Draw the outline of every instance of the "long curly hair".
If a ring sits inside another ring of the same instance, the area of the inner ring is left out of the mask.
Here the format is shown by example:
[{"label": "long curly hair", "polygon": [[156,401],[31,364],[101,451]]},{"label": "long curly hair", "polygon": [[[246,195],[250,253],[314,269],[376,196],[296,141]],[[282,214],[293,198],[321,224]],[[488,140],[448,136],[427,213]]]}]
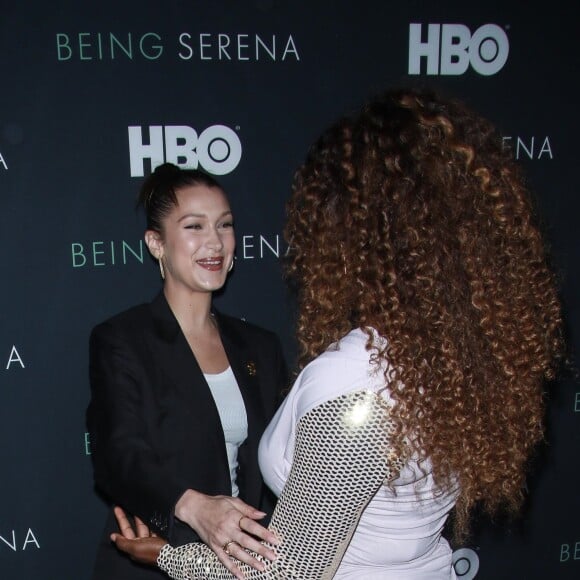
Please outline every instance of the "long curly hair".
[{"label": "long curly hair", "polygon": [[[492,125],[462,104],[425,91],[391,90],[367,104],[359,114],[339,120],[320,137],[295,175],[285,234],[290,247],[287,272],[299,287],[297,333],[303,366],[355,327],[367,329],[372,362],[388,361],[384,379],[396,404],[392,410],[397,427],[396,452],[411,451],[431,460],[435,481],[442,490],[458,482],[460,491],[454,514],[455,539],[461,540],[468,531],[469,514],[476,503],[492,514],[500,508],[517,509],[521,503],[526,467],[532,451],[543,435],[543,381],[554,378],[563,350],[561,311],[554,277],[547,264],[544,245],[521,172]],[[387,340],[383,348],[373,343],[371,327]]]}]

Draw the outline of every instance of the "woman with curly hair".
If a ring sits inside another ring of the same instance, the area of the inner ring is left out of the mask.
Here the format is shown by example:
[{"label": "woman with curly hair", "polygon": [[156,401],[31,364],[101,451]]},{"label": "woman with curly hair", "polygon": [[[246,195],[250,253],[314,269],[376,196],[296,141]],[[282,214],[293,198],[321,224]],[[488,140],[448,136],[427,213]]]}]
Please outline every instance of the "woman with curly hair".
[{"label": "woman with curly hair", "polygon": [[[543,433],[543,381],[553,379],[562,354],[561,315],[554,278],[546,263],[544,246],[520,172],[492,125],[460,104],[419,90],[390,91],[365,106],[356,116],[339,121],[320,137],[295,177],[286,230],[291,251],[289,274],[299,287],[298,337],[303,371],[263,437],[260,447],[260,463],[266,482],[280,497],[270,525],[280,538],[276,562],[264,562],[264,572],[239,565],[238,578],[447,579],[454,578],[450,549],[441,531],[452,508],[455,537],[467,535],[470,511],[478,504],[491,514],[504,507],[513,512],[521,503],[528,459]],[[158,538],[128,540],[116,534],[117,546],[143,561],[155,562],[173,578],[228,578],[229,573],[206,547],[197,543],[174,549]]]}]

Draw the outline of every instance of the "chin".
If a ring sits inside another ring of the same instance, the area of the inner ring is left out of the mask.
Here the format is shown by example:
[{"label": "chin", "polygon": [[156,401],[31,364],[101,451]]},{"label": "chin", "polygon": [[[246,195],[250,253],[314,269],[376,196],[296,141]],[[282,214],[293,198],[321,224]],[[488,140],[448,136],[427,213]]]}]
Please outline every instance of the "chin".
[{"label": "chin", "polygon": [[212,281],[204,281],[195,285],[201,288],[205,291],[211,292],[220,290],[224,286],[225,282],[225,277],[224,279],[217,281],[216,280]]}]

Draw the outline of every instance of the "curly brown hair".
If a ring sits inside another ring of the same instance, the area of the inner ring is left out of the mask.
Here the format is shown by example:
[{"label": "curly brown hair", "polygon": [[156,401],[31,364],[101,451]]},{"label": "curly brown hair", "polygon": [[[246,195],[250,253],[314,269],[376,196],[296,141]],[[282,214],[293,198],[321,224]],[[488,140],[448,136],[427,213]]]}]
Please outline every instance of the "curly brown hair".
[{"label": "curly brown hair", "polygon": [[[404,453],[404,440],[411,441],[412,450],[432,462],[435,480],[442,489],[458,481],[460,490],[454,517],[455,539],[465,537],[472,507],[479,502],[491,514],[503,506],[513,510],[520,506],[528,457],[543,435],[543,381],[553,378],[563,353],[561,310],[555,280],[547,264],[544,245],[519,168],[492,125],[460,103],[425,91],[401,90],[387,92],[364,107],[358,115],[338,121],[320,137],[295,175],[285,234],[290,247],[288,273],[299,285],[297,334],[301,350],[301,367],[355,327],[367,329],[372,362],[389,361],[385,379],[396,405],[393,410],[398,432],[396,452]],[[388,340],[382,349],[373,343],[371,326]]]}]

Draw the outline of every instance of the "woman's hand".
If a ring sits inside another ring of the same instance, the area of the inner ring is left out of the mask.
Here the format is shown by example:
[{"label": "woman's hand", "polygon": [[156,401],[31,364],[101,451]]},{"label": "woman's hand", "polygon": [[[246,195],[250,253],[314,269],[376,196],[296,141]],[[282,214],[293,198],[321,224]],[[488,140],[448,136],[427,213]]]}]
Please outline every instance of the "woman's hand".
[{"label": "woman's hand", "polygon": [[275,552],[262,544],[261,540],[277,545],[279,541],[276,535],[255,521],[263,518],[266,514],[250,506],[238,498],[226,496],[209,496],[193,490],[187,490],[176,504],[175,515],[193,528],[200,537],[216,554],[219,560],[235,575],[240,574],[232,557],[259,570],[264,570],[265,565],[246,549],[270,560],[276,560]]},{"label": "woman's hand", "polygon": [[116,545],[118,549],[128,554],[134,560],[143,564],[156,565],[158,556],[161,549],[167,542],[150,531],[148,527],[137,517],[135,517],[135,525],[136,529],[134,530],[125,513],[121,508],[117,506],[114,511],[121,534],[113,533],[110,538]]}]

